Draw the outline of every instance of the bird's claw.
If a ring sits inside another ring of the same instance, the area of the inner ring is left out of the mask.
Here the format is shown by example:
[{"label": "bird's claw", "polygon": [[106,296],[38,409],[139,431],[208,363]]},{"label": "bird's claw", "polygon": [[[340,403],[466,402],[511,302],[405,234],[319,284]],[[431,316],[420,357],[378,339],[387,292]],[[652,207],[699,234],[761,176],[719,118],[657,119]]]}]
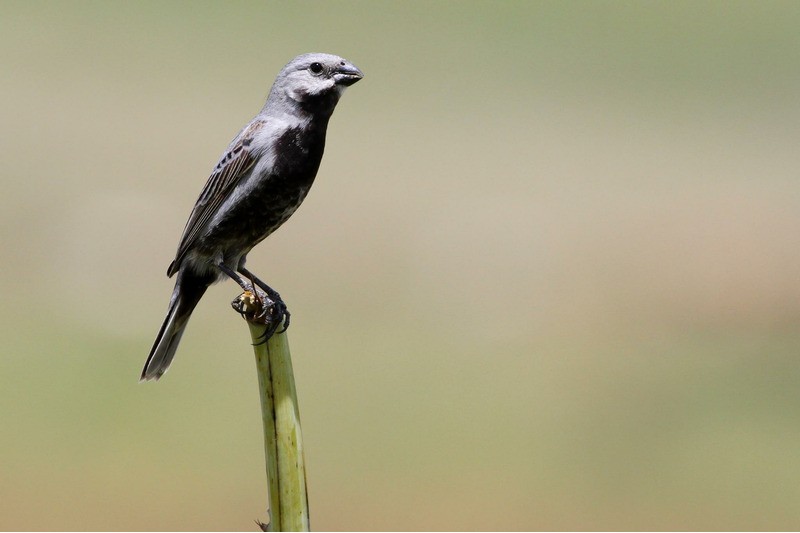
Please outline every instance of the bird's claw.
[{"label": "bird's claw", "polygon": [[285,304],[278,294],[275,299],[257,287],[251,287],[231,302],[233,309],[239,313],[245,320],[266,326],[265,332],[258,340],[257,344],[265,343],[275,334],[278,327],[283,323],[283,328],[277,333],[284,333],[288,327],[290,319],[290,314]]},{"label": "bird's claw", "polygon": [[[288,326],[290,318],[290,314],[284,302],[281,300],[274,301],[270,300],[272,304],[263,308],[257,319],[258,322],[268,326],[263,334],[258,340],[258,344],[262,344],[266,342],[276,333],[284,333]],[[280,331],[276,331],[278,327],[283,322],[283,327]]]},{"label": "bird's claw", "polygon": [[289,326],[291,314],[284,304],[283,307],[283,328],[277,333],[282,333],[286,332]]},{"label": "bird's claw", "polygon": [[288,309],[283,300],[279,299],[280,300],[275,301],[272,310],[274,317],[273,319],[277,325],[283,323],[283,328],[277,333],[284,333],[288,328],[290,322],[290,318],[291,314]]}]

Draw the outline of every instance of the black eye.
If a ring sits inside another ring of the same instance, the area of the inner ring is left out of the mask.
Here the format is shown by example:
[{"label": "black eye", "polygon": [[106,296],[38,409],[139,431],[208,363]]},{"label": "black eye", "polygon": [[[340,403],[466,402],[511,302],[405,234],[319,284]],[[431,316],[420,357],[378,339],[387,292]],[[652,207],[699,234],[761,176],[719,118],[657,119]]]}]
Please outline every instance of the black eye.
[{"label": "black eye", "polygon": [[315,62],[310,65],[309,69],[310,69],[312,73],[317,74],[321,73],[323,69],[323,67],[319,62]]}]

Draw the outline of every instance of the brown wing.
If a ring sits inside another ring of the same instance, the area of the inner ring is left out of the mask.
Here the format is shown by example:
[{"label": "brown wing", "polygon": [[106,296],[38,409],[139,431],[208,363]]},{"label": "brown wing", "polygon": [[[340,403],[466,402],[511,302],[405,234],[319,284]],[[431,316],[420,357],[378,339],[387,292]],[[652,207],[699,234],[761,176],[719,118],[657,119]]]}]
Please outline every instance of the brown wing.
[{"label": "brown wing", "polygon": [[231,144],[216,166],[206,183],[191,213],[184,230],[175,259],[168,268],[167,275],[171,277],[178,269],[181,259],[193,246],[197,237],[201,235],[214,215],[242,178],[253,166],[255,162],[255,157],[251,150],[251,145],[254,135],[266,124],[260,120],[253,122],[244,129]]}]

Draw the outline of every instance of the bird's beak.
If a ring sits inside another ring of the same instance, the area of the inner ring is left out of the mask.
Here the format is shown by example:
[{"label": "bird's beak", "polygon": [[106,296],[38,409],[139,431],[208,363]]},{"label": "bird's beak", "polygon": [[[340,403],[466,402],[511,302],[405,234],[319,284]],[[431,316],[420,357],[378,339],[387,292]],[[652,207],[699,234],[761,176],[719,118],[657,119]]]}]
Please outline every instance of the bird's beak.
[{"label": "bird's beak", "polygon": [[341,85],[348,86],[352,85],[363,78],[363,73],[355,65],[348,63],[343,64],[345,65],[341,65],[334,70],[333,77],[334,80],[337,85]]}]

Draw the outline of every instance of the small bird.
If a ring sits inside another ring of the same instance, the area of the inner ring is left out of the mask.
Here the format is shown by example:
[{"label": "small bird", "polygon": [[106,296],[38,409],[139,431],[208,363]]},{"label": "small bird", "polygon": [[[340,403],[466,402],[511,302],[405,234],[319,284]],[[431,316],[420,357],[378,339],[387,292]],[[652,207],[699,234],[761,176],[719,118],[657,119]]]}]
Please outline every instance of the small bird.
[{"label": "small bird", "polygon": [[284,328],[288,326],[289,314],[279,294],[245,268],[246,256],[251,249],[281,226],[295,211],[305,198],[315,178],[323,155],[327,125],[336,105],[346,88],[363,78],[363,73],[352,63],[335,55],[311,52],[294,58],[278,74],[263,108],[257,116],[238,133],[212,171],[188,219],[174,259],[167,271],[168,277],[177,276],[167,315],[154,343],[141,375],[141,380],[159,379],[168,369],[193,310],[210,285],[229,276],[245,290],[255,291],[253,284],[262,289],[275,304],[279,314],[278,323],[284,318]]}]

